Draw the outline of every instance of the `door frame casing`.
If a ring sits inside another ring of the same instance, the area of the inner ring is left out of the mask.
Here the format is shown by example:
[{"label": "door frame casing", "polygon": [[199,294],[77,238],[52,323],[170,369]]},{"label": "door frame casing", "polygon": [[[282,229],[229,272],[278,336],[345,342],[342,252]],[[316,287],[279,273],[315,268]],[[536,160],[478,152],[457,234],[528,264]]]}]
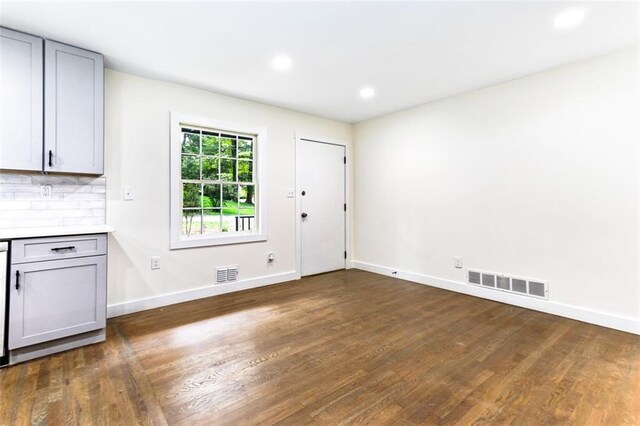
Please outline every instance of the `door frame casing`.
[{"label": "door frame casing", "polygon": [[347,141],[295,132],[295,196],[296,214],[295,218],[296,228],[296,279],[302,278],[301,259],[302,255],[301,251],[302,245],[301,225],[300,216],[302,212],[301,207],[301,171],[299,166],[301,153],[300,146],[303,140],[319,143],[341,146],[345,148],[346,165],[345,166],[345,202],[347,206],[345,217],[345,249],[347,252],[347,257],[345,260],[345,268],[350,270],[352,257],[351,242],[351,222],[353,210],[351,200],[351,160],[350,143]]}]

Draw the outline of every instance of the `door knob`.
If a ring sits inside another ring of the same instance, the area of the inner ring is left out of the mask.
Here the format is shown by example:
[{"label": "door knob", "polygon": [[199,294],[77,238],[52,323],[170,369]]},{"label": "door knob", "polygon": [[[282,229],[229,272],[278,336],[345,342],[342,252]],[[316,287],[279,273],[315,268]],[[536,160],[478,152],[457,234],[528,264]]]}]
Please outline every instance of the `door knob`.
[{"label": "door knob", "polygon": [[306,218],[308,215],[308,214],[303,212],[301,215],[302,218]]}]

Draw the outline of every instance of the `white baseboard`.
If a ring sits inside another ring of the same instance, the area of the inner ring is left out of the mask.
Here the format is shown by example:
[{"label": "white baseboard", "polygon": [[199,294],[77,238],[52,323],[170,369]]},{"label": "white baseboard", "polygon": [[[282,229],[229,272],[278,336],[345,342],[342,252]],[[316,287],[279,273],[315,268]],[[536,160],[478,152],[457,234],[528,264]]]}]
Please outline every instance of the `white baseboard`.
[{"label": "white baseboard", "polygon": [[[631,318],[617,316],[610,314],[547,300],[537,299],[483,288],[456,281],[444,279],[427,275],[398,270],[391,268],[359,261],[352,261],[352,267],[379,274],[391,276],[413,282],[469,295],[543,312],[593,324],[631,333],[640,335],[640,320]],[[396,274],[392,274],[395,270]]]},{"label": "white baseboard", "polygon": [[107,317],[110,318],[146,310],[213,296],[270,285],[295,280],[297,276],[295,271],[242,280],[236,282],[224,284],[210,285],[198,288],[135,300],[109,305],[107,308]]}]

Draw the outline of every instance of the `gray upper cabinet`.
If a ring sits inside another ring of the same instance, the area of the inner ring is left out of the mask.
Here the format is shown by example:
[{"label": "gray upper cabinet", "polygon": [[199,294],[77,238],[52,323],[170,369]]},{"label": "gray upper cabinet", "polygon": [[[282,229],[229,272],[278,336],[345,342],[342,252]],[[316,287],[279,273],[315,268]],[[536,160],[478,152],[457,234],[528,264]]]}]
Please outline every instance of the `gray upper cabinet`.
[{"label": "gray upper cabinet", "polygon": [[3,28],[0,28],[0,169],[35,171],[43,171],[43,39]]},{"label": "gray upper cabinet", "polygon": [[103,58],[100,54],[0,27],[0,169],[98,175],[104,174],[103,108],[104,96],[104,81]]},{"label": "gray upper cabinet", "polygon": [[45,40],[44,130],[44,171],[51,172],[76,173],[102,175],[103,171],[104,144],[103,137],[103,57],[99,54],[56,42]]}]

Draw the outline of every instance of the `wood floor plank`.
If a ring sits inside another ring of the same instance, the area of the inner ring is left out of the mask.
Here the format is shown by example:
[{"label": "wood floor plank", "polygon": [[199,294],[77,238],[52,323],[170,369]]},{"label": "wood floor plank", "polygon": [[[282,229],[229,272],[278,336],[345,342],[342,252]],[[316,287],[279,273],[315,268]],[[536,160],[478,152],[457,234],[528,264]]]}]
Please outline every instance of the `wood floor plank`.
[{"label": "wood floor plank", "polygon": [[351,269],[307,278],[299,281],[255,289],[142,312],[108,320],[107,342],[74,350],[0,370],[0,425],[39,424],[144,425],[327,425],[360,424],[386,425],[513,424],[519,425],[562,424],[640,425],[640,337],[554,316]]}]

